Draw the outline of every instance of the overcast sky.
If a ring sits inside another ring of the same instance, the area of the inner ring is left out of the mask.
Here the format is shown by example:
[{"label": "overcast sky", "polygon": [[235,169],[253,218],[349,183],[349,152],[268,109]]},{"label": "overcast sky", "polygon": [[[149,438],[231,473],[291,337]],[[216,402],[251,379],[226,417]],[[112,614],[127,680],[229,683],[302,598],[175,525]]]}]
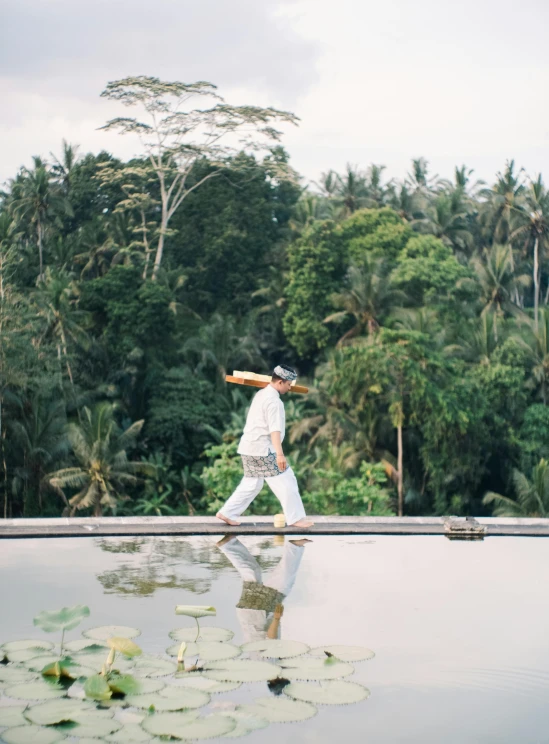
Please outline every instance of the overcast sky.
[{"label": "overcast sky", "polygon": [[309,179],[316,179],[323,169],[343,169],[348,162],[364,167],[373,162],[386,165],[389,176],[404,177],[412,157],[426,156],[433,172],[449,178],[455,164],[468,164],[479,177],[490,181],[510,157],[534,175],[541,171],[549,181],[549,1],[543,0],[337,0],[51,0],[0,0],[0,182],[14,175],[21,164],[29,165],[33,154],[59,153],[62,138],[81,145],[81,152],[107,149],[123,158],[138,153],[135,143],[117,135],[96,130],[120,108],[98,97],[107,81],[131,75],[150,75],[187,82],[206,79],[218,85],[227,102],[271,105],[295,111],[302,123],[283,138],[295,168]]}]

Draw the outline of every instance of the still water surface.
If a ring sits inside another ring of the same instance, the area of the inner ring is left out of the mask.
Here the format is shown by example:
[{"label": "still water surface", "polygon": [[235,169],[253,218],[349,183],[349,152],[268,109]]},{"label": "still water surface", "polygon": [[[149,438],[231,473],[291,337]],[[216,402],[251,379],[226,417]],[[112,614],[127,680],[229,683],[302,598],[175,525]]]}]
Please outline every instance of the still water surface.
[{"label": "still water surface", "polygon": [[[316,718],[297,724],[278,724],[246,736],[248,744],[289,743],[420,742],[424,744],[439,742],[518,742],[529,744],[549,742],[548,716],[549,704],[549,540],[538,538],[490,538],[481,542],[450,542],[445,537],[317,536],[303,547],[275,538],[243,537],[218,547],[215,537],[99,538],[0,540],[0,642],[45,636],[34,628],[31,620],[42,610],[54,610],[66,605],[87,604],[92,615],[66,638],[78,638],[84,628],[110,624],[137,626],[143,630],[138,642],[147,652],[162,654],[171,643],[168,631],[194,621],[174,616],[175,604],[214,605],[218,615],[202,622],[234,630],[234,644],[261,637],[271,617],[236,608],[244,581],[260,580],[286,594],[279,636],[311,645],[348,644],[371,647],[376,658],[357,664],[352,680],[365,685],[371,693],[369,700],[350,706],[320,706]],[[264,682],[215,697],[241,703],[269,693]]]}]

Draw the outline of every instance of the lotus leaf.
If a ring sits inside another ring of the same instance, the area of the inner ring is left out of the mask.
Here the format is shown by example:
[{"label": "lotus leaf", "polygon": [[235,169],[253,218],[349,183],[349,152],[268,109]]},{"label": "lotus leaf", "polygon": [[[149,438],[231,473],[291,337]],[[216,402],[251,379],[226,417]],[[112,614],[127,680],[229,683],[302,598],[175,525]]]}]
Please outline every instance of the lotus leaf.
[{"label": "lotus leaf", "polygon": [[316,685],[309,684],[302,682],[294,682],[284,688],[284,693],[290,697],[299,700],[316,704],[350,704],[359,702],[369,697],[369,690],[361,685],[351,682],[336,680],[329,680]]},{"label": "lotus leaf", "polygon": [[232,691],[239,688],[242,684],[239,682],[222,682],[207,678],[200,674],[192,672],[190,673],[178,673],[176,676],[180,682],[181,686],[202,691],[209,693],[218,693]]},{"label": "lotus leaf", "polygon": [[355,662],[369,660],[375,656],[374,652],[367,648],[357,646],[335,645],[324,646],[318,647],[310,651],[311,655],[324,657],[328,655],[334,656],[341,661],[348,662]]},{"label": "lotus leaf", "polygon": [[208,616],[216,616],[216,609],[211,606],[178,605],[175,608],[176,615],[182,615],[195,618],[195,619]]},{"label": "lotus leaf", "polygon": [[26,664],[41,657],[48,658],[52,657],[52,654],[48,650],[36,648],[28,648],[15,651],[8,652],[7,657],[10,662]]},{"label": "lotus leaf", "polygon": [[26,725],[8,729],[2,733],[2,741],[8,744],[29,744],[30,741],[33,744],[53,744],[65,738],[63,734],[56,730],[33,725]]},{"label": "lotus leaf", "polygon": [[131,705],[140,708],[149,708],[152,704],[157,711],[174,711],[186,709],[192,709],[202,707],[208,704],[210,700],[210,696],[205,692],[180,686],[169,686],[164,688],[158,693],[127,696],[126,701]]},{"label": "lotus leaf", "polygon": [[227,714],[236,721],[236,726],[232,731],[225,735],[226,738],[238,738],[246,735],[255,730],[259,730],[265,728],[269,725],[268,721],[254,713],[247,710],[242,706]]},{"label": "lotus leaf", "polygon": [[[203,642],[227,642],[232,640],[234,634],[231,630],[210,626],[200,628],[199,639]],[[175,641],[182,642],[195,642],[197,633],[196,628],[192,627],[173,629],[168,635]]]},{"label": "lotus leaf", "polygon": [[46,632],[66,631],[75,628],[84,618],[89,616],[90,612],[89,607],[82,605],[76,605],[72,607],[65,607],[57,611],[44,611],[34,618],[33,624]]},{"label": "lotus leaf", "polygon": [[0,664],[0,682],[11,684],[23,683],[35,679],[35,675],[24,669],[9,665],[4,665]]},{"label": "lotus leaf", "polygon": [[84,685],[84,689],[86,697],[100,701],[107,700],[112,696],[112,692],[105,677],[99,674],[95,674],[87,679]]},{"label": "lotus leaf", "polygon": [[257,699],[250,705],[240,706],[244,709],[266,720],[271,723],[277,723],[296,722],[309,719],[315,716],[317,711],[315,706],[300,700],[293,700],[283,696],[277,697],[271,696]]},{"label": "lotus leaf", "polygon": [[243,682],[266,681],[277,678],[281,672],[281,668],[269,662],[249,660],[226,660],[228,661],[212,662],[208,663],[207,667],[203,673],[205,677],[219,681],[236,682]]},{"label": "lotus leaf", "polygon": [[242,652],[256,652],[261,656],[271,658],[280,659],[299,656],[307,652],[310,648],[305,644],[294,641],[272,639],[265,639],[263,640],[247,643],[242,646]]},{"label": "lotus leaf", "polygon": [[[203,661],[214,661],[234,658],[240,655],[240,648],[229,643],[215,642],[200,642],[196,643],[187,643],[183,656],[186,658],[198,656]],[[176,644],[166,649],[166,653],[171,656],[177,657],[180,649],[180,644]]]},{"label": "lotus leaf", "polygon": [[0,647],[6,653],[29,649],[29,648],[33,649],[50,650],[54,648],[54,644],[49,641],[37,639],[32,639],[28,640],[20,640],[8,642],[4,644]]},{"label": "lotus leaf", "polygon": [[306,680],[313,681],[339,679],[350,675],[354,673],[354,667],[350,664],[344,663],[337,660],[331,663],[326,659],[306,657],[294,658],[283,663],[282,676],[287,679],[292,680]]},{"label": "lotus leaf", "polygon": [[23,713],[26,709],[25,705],[21,706],[4,706],[0,707],[0,727],[15,727],[28,724],[28,722]]},{"label": "lotus leaf", "polygon": [[130,658],[141,655],[142,653],[142,649],[130,639],[125,637],[112,637],[107,640],[108,647]]},{"label": "lotus leaf", "polygon": [[106,643],[94,640],[83,638],[74,640],[64,643],[64,650],[72,652],[77,652],[89,654],[99,654],[103,655],[105,653]]},{"label": "lotus leaf", "polygon": [[80,715],[76,726],[70,732],[71,736],[96,738],[103,737],[118,731],[122,728],[122,724],[111,718],[97,716],[98,711],[92,711],[88,713]]},{"label": "lotus leaf", "polygon": [[[26,711],[25,715],[28,720],[37,725],[53,725],[68,721],[72,721],[77,722],[79,715],[84,712],[95,711],[95,708],[84,701],[65,699],[59,699],[32,706]],[[100,715],[103,712],[97,711]]]},{"label": "lotus leaf", "polygon": [[175,673],[177,670],[177,666],[173,662],[151,656],[142,656],[137,658],[133,668],[138,671],[140,676],[151,677],[157,677],[164,676]]},{"label": "lotus leaf", "polygon": [[48,683],[44,681],[34,681],[13,686],[6,689],[5,694],[9,697],[26,700],[42,700],[51,699],[65,696],[65,689],[59,685]]},{"label": "lotus leaf", "polygon": [[228,715],[214,714],[200,719],[191,713],[160,713],[146,719],[142,725],[145,730],[156,736],[169,736],[181,739],[203,739],[224,736],[233,730],[236,726],[236,720]]},{"label": "lotus leaf", "polygon": [[113,626],[101,626],[90,629],[83,632],[84,637],[98,641],[106,641],[110,638],[115,637],[133,638],[137,637],[142,633],[139,629],[126,626]]},{"label": "lotus leaf", "polygon": [[141,689],[141,685],[140,681],[131,675],[125,675],[113,674],[108,676],[108,685],[113,692],[128,695],[132,695],[139,694]]},{"label": "lotus leaf", "polygon": [[[151,741],[151,735],[145,732],[141,726],[135,723],[126,725],[118,731],[106,737],[106,741],[116,744],[130,744],[134,743],[147,742]],[[79,743],[81,744],[81,739]]]}]

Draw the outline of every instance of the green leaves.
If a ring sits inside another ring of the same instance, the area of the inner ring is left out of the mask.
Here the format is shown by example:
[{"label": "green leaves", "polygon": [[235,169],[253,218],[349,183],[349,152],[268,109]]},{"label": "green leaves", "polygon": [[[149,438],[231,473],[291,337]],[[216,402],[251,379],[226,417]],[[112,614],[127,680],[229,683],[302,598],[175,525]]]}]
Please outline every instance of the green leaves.
[{"label": "green leaves", "polygon": [[34,618],[33,624],[46,632],[55,632],[61,630],[66,631],[77,627],[84,618],[89,616],[90,612],[89,607],[82,605],[76,605],[72,607],[65,607],[57,611],[44,611]]},{"label": "green leaves", "polygon": [[85,695],[90,698],[99,701],[109,700],[112,695],[111,689],[105,677],[99,674],[95,674],[87,679],[84,686]]},{"label": "green leaves", "polygon": [[122,637],[112,637],[107,640],[108,646],[118,652],[121,653],[130,658],[141,655],[142,653],[142,649],[130,639]]},{"label": "green leaves", "polygon": [[195,618],[195,619],[203,617],[212,616],[216,616],[216,609],[211,606],[203,606],[181,605],[177,605],[174,612],[178,615],[182,615]]}]

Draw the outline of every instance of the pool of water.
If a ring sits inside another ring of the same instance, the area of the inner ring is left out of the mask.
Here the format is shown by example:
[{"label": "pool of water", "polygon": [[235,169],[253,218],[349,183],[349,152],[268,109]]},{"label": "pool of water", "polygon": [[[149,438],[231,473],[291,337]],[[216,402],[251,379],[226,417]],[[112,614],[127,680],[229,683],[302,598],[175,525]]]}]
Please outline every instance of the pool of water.
[{"label": "pool of water", "polygon": [[[175,616],[175,605],[214,605],[218,615],[201,622],[233,630],[236,644],[265,636],[273,617],[258,610],[238,608],[244,582],[261,582],[283,593],[283,614],[276,632],[282,639],[301,641],[312,647],[335,643],[365,646],[376,652],[373,660],[357,663],[351,680],[370,689],[370,698],[352,705],[320,705],[317,716],[301,723],[275,724],[246,736],[248,743],[303,742],[441,742],[517,742],[524,744],[549,741],[546,724],[549,701],[549,540],[538,538],[491,538],[477,542],[450,541],[443,537],[319,536],[303,546],[283,539],[245,536],[218,546],[216,537],[183,537],[36,539],[0,540],[0,643],[18,639],[48,637],[32,625],[38,612],[78,604],[88,605],[92,614],[79,627],[67,633],[67,640],[79,638],[83,629],[110,624],[137,626],[143,631],[138,643],[149,653],[162,654],[171,643],[168,631],[195,621]],[[240,704],[268,694],[266,683],[254,683],[214,697],[219,710],[227,700]]]}]

